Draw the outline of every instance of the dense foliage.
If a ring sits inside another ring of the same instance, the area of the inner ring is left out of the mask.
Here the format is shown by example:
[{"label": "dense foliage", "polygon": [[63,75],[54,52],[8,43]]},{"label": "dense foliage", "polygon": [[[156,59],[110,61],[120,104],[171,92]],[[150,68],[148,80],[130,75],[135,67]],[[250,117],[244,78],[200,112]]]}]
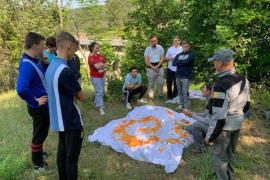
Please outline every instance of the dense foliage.
[{"label": "dense foliage", "polygon": [[9,0],[0,0],[0,60],[0,91],[7,90],[14,87],[15,83],[18,64],[20,56],[23,50],[23,43],[25,34],[29,31],[33,31],[38,32],[45,36],[54,35],[58,31],[59,27],[59,17],[56,6],[50,1],[31,1]]},{"label": "dense foliage", "polygon": [[[0,91],[4,91],[15,87],[17,69],[20,56],[23,50],[23,41],[25,34],[29,31],[35,31],[40,33],[46,37],[57,33],[61,27],[75,34],[79,31],[87,32],[92,37],[100,39],[109,39],[117,35],[121,34],[124,29],[124,37],[127,41],[127,46],[125,50],[125,55],[122,59],[112,53],[112,49],[108,48],[108,45],[104,44],[105,53],[109,54],[107,60],[113,64],[108,68],[112,72],[110,78],[118,79],[126,74],[130,65],[137,65],[145,76],[145,67],[143,56],[144,49],[148,46],[148,38],[150,34],[155,34],[159,37],[160,43],[166,51],[171,44],[173,35],[179,35],[184,39],[189,40],[196,54],[196,63],[194,68],[195,74],[195,80],[202,80],[212,74],[211,64],[207,63],[206,59],[212,55],[214,51],[220,48],[225,47],[234,49],[237,53],[237,68],[241,73],[246,74],[251,81],[260,84],[266,83],[269,86],[270,66],[270,2],[267,0],[244,0],[240,1],[232,0],[209,0],[205,1],[199,0],[120,0],[110,0],[106,1],[90,0],[77,0],[80,8],[76,9],[60,8],[58,0],[54,1],[6,0],[0,0]],[[67,0],[70,4],[71,0]]]},{"label": "dense foliage", "polygon": [[206,59],[211,56],[213,52],[223,47],[234,49],[237,53],[238,71],[247,75],[252,82],[261,82],[269,83],[265,80],[270,77],[270,55],[269,51],[270,45],[270,2],[266,0],[260,0],[256,1],[248,0],[239,1],[231,0],[211,0],[205,1],[191,0],[187,1],[167,0],[137,0],[135,3],[138,8],[130,14],[129,19],[125,27],[125,38],[129,40],[126,55],[127,55],[124,67],[130,64],[137,64],[143,71],[145,66],[143,60],[143,52],[148,43],[148,38],[150,34],[156,34],[159,38],[161,44],[166,50],[171,44],[173,35],[178,35],[192,42],[192,47],[196,52],[195,79],[200,80],[205,78],[212,72],[210,69],[210,64],[206,63]]}]

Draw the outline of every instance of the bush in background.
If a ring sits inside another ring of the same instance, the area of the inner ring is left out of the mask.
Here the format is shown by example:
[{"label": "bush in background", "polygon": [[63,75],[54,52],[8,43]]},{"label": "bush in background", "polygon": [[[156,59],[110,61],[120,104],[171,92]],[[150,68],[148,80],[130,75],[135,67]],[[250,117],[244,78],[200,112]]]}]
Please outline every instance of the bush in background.
[{"label": "bush in background", "polygon": [[152,34],[156,34],[159,39],[159,44],[163,45],[165,52],[171,44],[173,35],[179,35],[184,39],[191,41],[191,46],[195,51],[196,57],[194,71],[195,80],[202,81],[209,77],[214,72],[210,63],[207,63],[207,58],[213,55],[215,51],[221,48],[231,48],[237,52],[236,60],[238,61],[237,71],[248,76],[248,79],[252,82],[261,83],[270,78],[270,53],[265,52],[270,48],[270,2],[263,0],[252,1],[248,0],[239,1],[223,0],[204,1],[192,0],[187,1],[167,0],[156,0],[148,1],[138,0],[134,2],[136,6],[136,10],[129,14],[128,22],[125,25],[124,36],[129,42],[127,46],[126,61],[122,68],[126,69],[126,65],[131,64],[137,64],[141,69],[144,65],[143,58],[144,49],[148,46],[148,37]]}]

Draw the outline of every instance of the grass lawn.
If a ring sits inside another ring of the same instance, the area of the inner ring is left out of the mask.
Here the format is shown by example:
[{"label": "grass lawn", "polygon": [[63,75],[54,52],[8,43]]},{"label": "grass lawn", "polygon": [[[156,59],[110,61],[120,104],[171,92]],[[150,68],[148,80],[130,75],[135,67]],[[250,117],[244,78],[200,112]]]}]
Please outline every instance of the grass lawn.
[{"label": "grass lawn", "polygon": [[[84,122],[85,136],[81,152],[79,163],[79,175],[80,179],[145,179],[149,180],[174,179],[206,179],[204,180],[214,179],[212,166],[210,152],[200,155],[191,153],[187,148],[184,154],[180,165],[175,172],[171,174],[167,174],[162,166],[147,163],[134,160],[124,154],[116,152],[109,147],[102,146],[98,143],[88,143],[87,136],[97,128],[103,126],[111,120],[123,117],[128,112],[123,104],[119,102],[106,102],[106,115],[101,117],[95,109],[93,102],[93,92],[89,88],[85,88],[87,92],[88,100],[85,104],[80,104]],[[25,103],[19,99],[15,92],[11,91],[0,95],[0,128],[0,179],[49,179],[47,180],[57,179],[57,170],[55,161],[56,157],[56,150],[58,138],[56,133],[50,132],[45,144],[45,149],[50,155],[47,160],[50,168],[49,172],[42,174],[35,174],[31,168],[30,148],[32,128],[32,123],[30,118],[27,113]],[[257,179],[261,180],[266,179],[270,179],[270,120],[266,121],[262,116],[261,109],[270,108],[270,92],[261,92],[259,93],[253,93],[252,114],[251,118],[244,123],[241,133],[240,143],[238,144],[235,165],[235,172],[237,179]],[[194,111],[202,111],[205,103],[194,99],[190,108]],[[167,105],[159,101],[154,101],[153,105],[160,105],[175,109],[176,105]]]}]

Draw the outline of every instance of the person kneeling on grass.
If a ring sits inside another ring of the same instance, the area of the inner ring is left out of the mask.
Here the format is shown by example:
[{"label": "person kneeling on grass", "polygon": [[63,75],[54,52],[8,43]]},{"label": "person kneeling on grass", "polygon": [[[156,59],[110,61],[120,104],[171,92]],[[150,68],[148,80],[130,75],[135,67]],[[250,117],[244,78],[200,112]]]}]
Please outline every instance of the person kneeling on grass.
[{"label": "person kneeling on grass", "polygon": [[196,149],[196,153],[199,153],[204,152],[204,140],[209,124],[210,113],[209,113],[211,105],[211,101],[210,101],[212,86],[212,81],[210,80],[206,82],[203,89],[203,95],[206,99],[207,101],[206,108],[205,112],[201,113],[194,113],[190,111],[187,109],[183,110],[183,112],[185,115],[194,119],[197,120],[196,122],[191,125],[186,127],[186,130],[193,135],[193,136],[195,143]]},{"label": "person kneeling on grass", "polygon": [[132,109],[131,102],[132,97],[136,94],[140,94],[139,97],[139,102],[142,103],[146,103],[148,102],[143,99],[144,94],[146,93],[147,89],[143,84],[142,86],[142,80],[141,75],[142,74],[138,73],[138,69],[135,65],[130,68],[130,72],[125,76],[125,79],[124,84],[122,89],[126,97],[126,105],[127,109]]}]

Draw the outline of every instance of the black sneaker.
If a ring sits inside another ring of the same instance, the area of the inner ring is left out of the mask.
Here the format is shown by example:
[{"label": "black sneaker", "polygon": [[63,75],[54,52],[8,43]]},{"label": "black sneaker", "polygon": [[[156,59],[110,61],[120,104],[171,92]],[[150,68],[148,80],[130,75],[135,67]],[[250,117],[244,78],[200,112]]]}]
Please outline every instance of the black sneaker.
[{"label": "black sneaker", "polygon": [[41,165],[34,165],[34,171],[38,173],[48,171],[48,164],[45,160]]}]

